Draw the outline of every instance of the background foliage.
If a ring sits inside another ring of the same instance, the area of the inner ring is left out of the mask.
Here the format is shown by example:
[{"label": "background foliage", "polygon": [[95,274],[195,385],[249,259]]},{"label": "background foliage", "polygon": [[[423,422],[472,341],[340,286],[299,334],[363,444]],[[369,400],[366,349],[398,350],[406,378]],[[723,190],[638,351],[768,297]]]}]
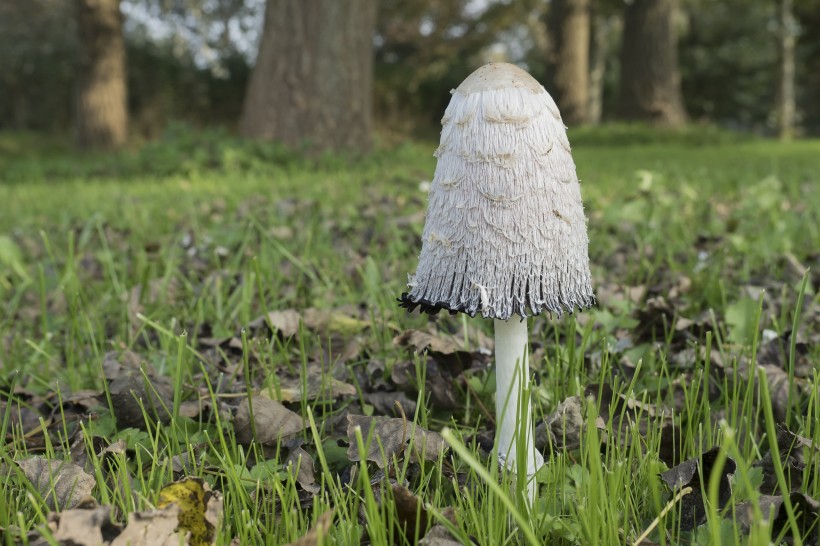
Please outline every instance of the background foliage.
[{"label": "background foliage", "polygon": [[[485,60],[505,60],[524,63],[536,77],[545,81],[549,67],[549,41],[545,24],[551,2],[539,0],[520,0],[513,2],[477,2],[473,0],[380,0],[375,41],[375,118],[381,129],[435,131],[450,91],[476,66]],[[195,125],[233,125],[238,117],[259,35],[264,3],[258,0],[206,3],[189,0],[129,0],[124,3],[128,57],[129,106],[134,126],[132,131],[145,136],[158,135],[168,120],[183,120]],[[686,107],[694,121],[716,123],[727,127],[765,132],[771,131],[777,77],[776,2],[763,0],[681,1],[679,53]],[[0,7],[0,91],[0,128],[69,130],[73,92],[73,64],[77,48],[68,0],[5,0]],[[798,37],[797,52],[798,114],[804,131],[814,134],[820,130],[820,9],[819,0],[798,0],[795,4]],[[604,119],[613,119],[618,70],[617,47],[608,53],[604,98]],[[617,13],[622,3],[602,0],[595,5],[598,14]]]}]

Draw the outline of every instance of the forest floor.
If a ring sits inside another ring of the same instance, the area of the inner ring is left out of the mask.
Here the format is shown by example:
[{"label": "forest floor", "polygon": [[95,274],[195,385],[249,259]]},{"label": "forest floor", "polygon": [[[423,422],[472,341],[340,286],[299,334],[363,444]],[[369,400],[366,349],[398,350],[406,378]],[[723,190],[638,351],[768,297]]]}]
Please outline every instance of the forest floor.
[{"label": "forest floor", "polygon": [[570,132],[587,215],[596,309],[559,320],[542,316],[530,319],[536,442],[548,462],[538,476],[539,495],[529,514],[514,495],[515,481],[493,462],[494,396],[492,321],[406,313],[396,303],[418,258],[435,143],[413,143],[378,150],[366,159],[303,158],[266,144],[237,141],[223,134],[172,128],[162,140],[119,154],[82,156],[31,135],[0,135],[0,533],[7,544],[177,543],[177,534],[190,544],[328,544],[429,544],[721,544],[818,543],[820,475],[820,141],[781,143],[702,130],[658,135],[630,127]]}]

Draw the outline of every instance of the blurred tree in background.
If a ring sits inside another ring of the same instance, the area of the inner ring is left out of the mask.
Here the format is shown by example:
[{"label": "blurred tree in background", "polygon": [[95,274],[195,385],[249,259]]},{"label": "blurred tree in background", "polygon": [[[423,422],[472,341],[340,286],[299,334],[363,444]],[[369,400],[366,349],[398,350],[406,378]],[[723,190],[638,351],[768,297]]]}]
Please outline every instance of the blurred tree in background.
[{"label": "blurred tree in background", "polygon": [[306,144],[312,149],[368,151],[370,145],[372,120],[373,56],[372,38],[374,29],[376,0],[314,0],[307,2],[300,0],[268,0],[264,20],[264,27],[257,60],[248,88],[240,124],[240,134],[249,137],[276,140],[294,148]]},{"label": "blurred tree in background", "polygon": [[800,124],[804,130],[812,134],[820,134],[820,0],[796,0],[794,7],[796,21],[799,33],[796,49],[796,92],[798,116]]},{"label": "blurred tree in background", "polygon": [[621,62],[619,106],[620,116],[624,119],[650,122],[671,126],[683,126],[687,119],[681,88],[681,78],[678,64],[677,37],[677,0],[634,0],[625,4]]},{"label": "blurred tree in background", "polygon": [[569,125],[587,124],[590,120],[590,46],[591,24],[591,0],[553,0],[549,10],[549,19],[548,30],[552,45],[551,68],[547,82],[547,88],[554,90],[554,98],[561,112],[564,122]]},{"label": "blurred tree in background", "polygon": [[119,0],[74,0],[75,20],[77,25],[78,51],[76,69],[76,104],[74,110],[74,124],[75,138],[79,147],[85,149],[105,149],[122,147],[127,139],[128,115],[126,101],[126,65],[122,15],[120,9]]},{"label": "blurred tree in background", "polygon": [[[354,117],[364,123],[354,131],[368,141],[367,103],[372,99],[373,123],[381,135],[434,134],[452,89],[480,64],[489,61],[512,61],[528,68],[557,99],[570,126],[616,119],[706,123],[776,135],[790,119],[805,133],[820,134],[820,0],[546,0],[371,0],[376,10],[374,31],[360,30],[360,42],[371,46],[369,55],[334,49],[351,20],[342,16],[364,0],[304,0],[299,4],[305,11],[324,9],[324,18],[302,36],[305,52],[330,67],[339,65],[361,84],[357,92],[339,80],[332,98],[316,87],[316,77],[296,79],[292,64],[302,57],[284,47],[265,47],[266,43],[285,44],[300,27],[274,9],[265,19],[265,0],[120,0],[124,24],[129,136],[152,139],[174,120],[197,126],[221,125],[248,135],[271,137],[293,144],[314,141],[321,147],[340,147],[336,136],[323,142],[328,124],[346,128]],[[1,0],[0,13],[0,129],[70,132],[83,77],[82,61],[89,45],[76,34],[83,26],[73,3],[96,3],[104,0]],[[296,102],[276,97],[277,71],[284,71],[321,121],[293,122],[284,119]],[[784,37],[794,45],[793,77],[784,61]],[[785,95],[794,96],[794,115],[782,116]],[[793,9],[793,21],[783,25],[783,6]],[[266,27],[287,29],[268,38]],[[250,78],[253,65],[259,66],[256,84]],[[362,144],[350,140],[341,147],[363,148]],[[793,80],[793,93],[783,93],[784,85]],[[348,104],[346,108],[332,107],[335,100]],[[370,54],[373,84],[368,83]],[[344,119],[343,112],[363,112]],[[275,7],[286,0],[270,0]]]}]

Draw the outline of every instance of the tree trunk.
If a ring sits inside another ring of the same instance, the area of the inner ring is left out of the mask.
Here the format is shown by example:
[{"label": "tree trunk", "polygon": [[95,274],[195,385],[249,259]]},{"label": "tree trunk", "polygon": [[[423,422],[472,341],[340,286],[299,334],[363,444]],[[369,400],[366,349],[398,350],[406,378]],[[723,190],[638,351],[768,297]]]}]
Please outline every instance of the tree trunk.
[{"label": "tree trunk", "polygon": [[603,102],[606,65],[611,49],[613,37],[619,25],[620,18],[598,14],[593,17],[590,61],[589,90],[588,123],[594,125],[600,124],[603,112]]},{"label": "tree trunk", "polygon": [[585,124],[588,120],[589,94],[590,5],[590,0],[553,0],[550,7],[549,20],[553,57],[553,69],[551,85],[564,122],[569,125]]},{"label": "tree trunk", "polygon": [[75,4],[79,43],[79,54],[77,76],[77,95],[75,113],[75,135],[77,146],[86,149],[109,149],[119,147],[125,143],[127,135],[127,119],[125,57],[122,17],[118,0],[74,0]]},{"label": "tree trunk", "polygon": [[376,5],[374,0],[267,0],[264,27],[258,58],[249,83],[240,124],[240,133],[247,137],[279,140],[292,148],[307,145],[310,150],[345,150],[364,151],[369,150],[372,120],[373,54],[372,38],[375,25]]},{"label": "tree trunk", "polygon": [[795,83],[795,63],[796,25],[793,13],[793,0],[778,0],[779,40],[779,82],[777,111],[778,133],[781,140],[788,140],[793,138],[796,114]]},{"label": "tree trunk", "polygon": [[685,125],[687,119],[683,101],[678,63],[676,26],[674,21],[677,5],[677,0],[635,0],[625,5],[623,39],[621,54],[620,113],[624,119],[649,122],[671,126]]}]

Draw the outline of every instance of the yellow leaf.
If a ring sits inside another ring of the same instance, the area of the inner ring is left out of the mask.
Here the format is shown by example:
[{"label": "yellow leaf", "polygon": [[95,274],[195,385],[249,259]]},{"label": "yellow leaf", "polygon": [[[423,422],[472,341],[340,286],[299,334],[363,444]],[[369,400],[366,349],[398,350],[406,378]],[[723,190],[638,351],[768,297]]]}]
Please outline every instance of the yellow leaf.
[{"label": "yellow leaf", "polygon": [[212,544],[214,540],[215,529],[222,511],[221,495],[217,492],[211,491],[207,483],[199,478],[188,477],[163,487],[160,491],[158,504],[158,508],[164,508],[173,504],[178,506],[180,510],[178,517],[178,528],[191,532],[190,545],[195,546],[204,546]]}]

